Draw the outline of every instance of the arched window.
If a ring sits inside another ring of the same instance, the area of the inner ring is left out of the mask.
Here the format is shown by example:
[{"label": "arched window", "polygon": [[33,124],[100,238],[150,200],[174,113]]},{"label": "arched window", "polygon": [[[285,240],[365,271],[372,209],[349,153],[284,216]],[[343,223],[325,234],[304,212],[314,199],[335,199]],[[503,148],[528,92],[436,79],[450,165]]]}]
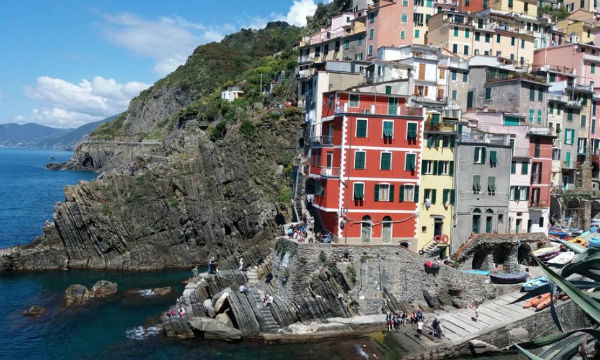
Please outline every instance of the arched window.
[{"label": "arched window", "polygon": [[389,243],[391,242],[392,234],[392,221],[391,217],[387,216],[386,215],[383,219],[382,224],[382,243]]},{"label": "arched window", "polygon": [[361,227],[361,241],[364,243],[369,243],[371,239],[372,231],[372,224],[371,217],[367,215],[366,215],[362,218]]},{"label": "arched window", "polygon": [[478,234],[480,231],[480,230],[481,210],[477,208],[473,210],[472,221],[472,231],[474,234]]},{"label": "arched window", "polygon": [[487,209],[486,212],[486,218],[485,227],[486,225],[485,232],[488,233],[492,233],[493,223],[493,214],[494,216],[493,210],[489,209]]}]

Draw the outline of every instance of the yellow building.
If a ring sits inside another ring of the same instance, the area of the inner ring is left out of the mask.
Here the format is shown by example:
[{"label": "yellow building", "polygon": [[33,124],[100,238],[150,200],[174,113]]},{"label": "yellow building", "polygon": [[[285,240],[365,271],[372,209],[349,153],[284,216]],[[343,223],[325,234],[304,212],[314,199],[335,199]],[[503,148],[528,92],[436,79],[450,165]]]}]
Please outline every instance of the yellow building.
[{"label": "yellow building", "polygon": [[425,45],[426,37],[428,30],[428,22],[431,17],[437,12],[435,6],[436,2],[432,0],[412,0],[410,2],[414,4],[413,13],[413,36],[412,40],[413,44]]},{"label": "yellow building", "polygon": [[556,27],[564,32],[567,38],[575,34],[579,38],[578,43],[594,43],[594,33],[596,29],[600,28],[594,21],[594,16],[591,12],[583,10],[577,10],[567,18],[557,23]]},{"label": "yellow building", "polygon": [[460,117],[460,110],[445,110],[441,113],[436,111],[429,111],[425,125],[424,138],[422,149],[422,157],[421,176],[419,190],[419,208],[417,250],[429,251],[438,246],[442,246],[446,252],[446,244],[450,244],[453,225],[453,215],[455,199],[454,180],[454,155],[457,132],[457,124]]},{"label": "yellow building", "polygon": [[537,0],[492,0],[491,3],[492,9],[505,12],[513,12],[517,14],[535,18],[537,17],[538,9],[538,4]]}]

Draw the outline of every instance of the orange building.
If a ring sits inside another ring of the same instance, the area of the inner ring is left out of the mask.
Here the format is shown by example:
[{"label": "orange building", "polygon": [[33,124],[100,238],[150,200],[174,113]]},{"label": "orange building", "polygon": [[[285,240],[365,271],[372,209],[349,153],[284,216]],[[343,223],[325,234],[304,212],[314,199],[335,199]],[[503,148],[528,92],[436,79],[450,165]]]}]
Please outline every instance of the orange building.
[{"label": "orange building", "polygon": [[311,148],[311,158],[310,177],[315,196],[313,204],[323,225],[333,236],[335,242],[346,244],[387,244],[411,246],[417,239],[419,189],[421,156],[421,144],[424,122],[424,109],[407,108],[407,98],[400,96],[353,92],[338,92],[324,93],[322,115],[322,136],[314,139]]},{"label": "orange building", "polygon": [[490,0],[460,0],[459,3],[459,12],[466,12],[473,13],[484,10],[491,7],[489,3],[490,3]]}]

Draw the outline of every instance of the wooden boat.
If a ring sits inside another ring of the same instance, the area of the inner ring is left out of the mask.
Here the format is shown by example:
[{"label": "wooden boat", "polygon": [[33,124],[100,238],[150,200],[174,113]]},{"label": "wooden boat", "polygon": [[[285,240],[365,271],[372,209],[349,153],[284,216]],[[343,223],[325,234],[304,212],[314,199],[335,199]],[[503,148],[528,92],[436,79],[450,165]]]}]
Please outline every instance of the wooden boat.
[{"label": "wooden boat", "polygon": [[515,284],[524,282],[530,275],[526,272],[513,272],[511,273],[491,273],[490,276],[491,281],[498,284]]},{"label": "wooden boat", "polygon": [[575,229],[571,228],[570,230],[571,236],[575,237],[580,236],[581,236],[581,235],[584,231],[579,229]]},{"label": "wooden boat", "polygon": [[561,250],[545,254],[544,256],[540,256],[538,257],[541,261],[546,262],[556,257],[562,252],[559,251]]},{"label": "wooden boat", "polygon": [[563,229],[555,228],[553,228],[549,230],[549,234],[557,237],[561,238],[561,239],[566,237],[569,236],[569,232]]},{"label": "wooden boat", "polygon": [[600,237],[591,237],[588,239],[588,243],[589,247],[591,247],[600,248]]},{"label": "wooden boat", "polygon": [[550,292],[549,292],[541,295],[537,296],[525,303],[523,307],[526,308],[534,307],[543,300],[550,297]]},{"label": "wooden boat", "polygon": [[560,250],[560,247],[556,246],[558,247],[547,247],[536,250],[531,253],[538,258],[543,261],[546,261],[559,254]]},{"label": "wooden boat", "polygon": [[587,246],[587,242],[584,237],[580,236],[578,237],[565,239],[566,241],[571,242],[578,245],[585,247]]},{"label": "wooden boat", "polygon": [[469,269],[465,269],[467,270],[460,270],[460,272],[472,274],[482,275],[487,276],[491,273],[490,272],[489,270]]},{"label": "wooden boat", "polygon": [[556,256],[546,262],[549,264],[556,265],[565,265],[571,262],[575,256],[575,253],[571,251],[565,251],[567,252],[562,252]]},{"label": "wooden boat", "polygon": [[547,284],[548,284],[549,279],[545,276],[541,276],[536,278],[530,279],[524,283],[522,289],[525,291],[531,291]]}]

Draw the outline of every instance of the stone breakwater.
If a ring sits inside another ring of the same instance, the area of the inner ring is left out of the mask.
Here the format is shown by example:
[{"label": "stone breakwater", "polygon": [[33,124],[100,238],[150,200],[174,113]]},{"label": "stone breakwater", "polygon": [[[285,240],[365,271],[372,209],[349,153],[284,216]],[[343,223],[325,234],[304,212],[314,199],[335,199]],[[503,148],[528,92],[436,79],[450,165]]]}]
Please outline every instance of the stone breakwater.
[{"label": "stone breakwater", "polygon": [[[403,248],[389,247],[336,246],[313,244],[300,244],[280,238],[271,253],[257,268],[251,267],[249,271],[225,270],[213,275],[204,274],[188,284],[172,310],[185,309],[184,317],[163,315],[161,319],[164,333],[168,336],[181,338],[202,337],[235,340],[243,338],[273,341],[308,341],[328,337],[354,335],[384,329],[385,311],[400,309],[410,312],[421,309],[427,312],[442,307],[460,307],[475,301],[479,302],[499,296],[503,292],[502,288],[486,283],[484,277],[463,273],[442,265],[437,275],[425,272],[424,258]],[[266,293],[272,296],[272,303],[265,305],[263,300]],[[247,292],[240,292],[239,285],[245,285]]]}]

